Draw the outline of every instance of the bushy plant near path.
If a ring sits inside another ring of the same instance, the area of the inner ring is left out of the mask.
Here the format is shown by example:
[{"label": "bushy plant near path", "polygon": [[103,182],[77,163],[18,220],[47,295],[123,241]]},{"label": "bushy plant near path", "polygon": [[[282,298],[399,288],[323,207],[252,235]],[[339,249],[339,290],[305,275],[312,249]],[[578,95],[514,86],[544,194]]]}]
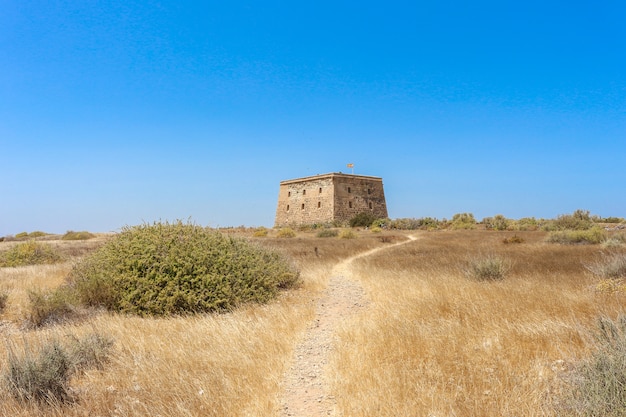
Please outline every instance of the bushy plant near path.
[{"label": "bushy plant near path", "polygon": [[296,285],[300,273],[279,253],[253,244],[243,239],[224,235],[214,230],[180,222],[172,223],[156,223],[124,228],[122,232],[77,264],[69,274],[68,283],[80,303],[90,306],[103,307],[109,310],[146,316],[153,315],[173,315],[228,310],[247,302],[266,302],[275,296],[279,289]]}]

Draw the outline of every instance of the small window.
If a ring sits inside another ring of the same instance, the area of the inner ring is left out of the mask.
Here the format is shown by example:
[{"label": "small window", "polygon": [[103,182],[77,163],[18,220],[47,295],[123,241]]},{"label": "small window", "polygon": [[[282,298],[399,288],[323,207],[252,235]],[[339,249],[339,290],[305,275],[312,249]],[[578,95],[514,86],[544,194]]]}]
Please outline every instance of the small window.
[{"label": "small window", "polygon": [[304,210],[305,206],[304,202],[301,206],[301,209]]},{"label": "small window", "polygon": [[319,188],[319,192],[321,195],[322,191],[322,187]]},{"label": "small window", "polygon": [[286,210],[287,211],[289,211],[290,207],[291,206],[287,205]]},{"label": "small window", "polygon": [[306,189],[303,190],[303,195],[306,195]]},{"label": "small window", "polygon": [[291,197],[291,191],[288,191],[288,197]]},{"label": "small window", "polygon": [[349,208],[352,208],[352,202],[349,202]]},{"label": "small window", "polygon": [[367,190],[368,195],[369,194],[371,194],[371,190],[369,187]]},{"label": "small window", "polygon": [[372,202],[369,202],[369,208],[372,209],[373,207],[373,206]]},{"label": "small window", "polygon": [[348,189],[348,193],[351,193],[351,187],[348,187],[347,191]]},{"label": "small window", "polygon": [[318,206],[316,207],[321,208],[321,202],[318,202]]}]

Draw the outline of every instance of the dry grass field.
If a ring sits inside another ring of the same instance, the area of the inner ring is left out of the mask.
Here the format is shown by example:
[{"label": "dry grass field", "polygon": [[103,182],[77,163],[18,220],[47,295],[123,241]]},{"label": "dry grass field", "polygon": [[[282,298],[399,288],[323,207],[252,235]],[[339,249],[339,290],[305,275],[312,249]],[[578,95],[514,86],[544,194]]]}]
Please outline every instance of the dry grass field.
[{"label": "dry grass field", "polygon": [[[341,341],[333,362],[334,388],[344,416],[543,416],[564,415],[565,411],[560,395],[568,372],[576,361],[588,355],[592,346],[592,334],[599,316],[615,317],[624,311],[624,297],[597,293],[594,288],[597,279],[590,276],[585,266],[598,258],[602,249],[597,245],[576,245],[564,246],[543,243],[544,232],[517,233],[526,243],[505,245],[501,241],[514,233],[479,231],[420,233],[417,240],[388,253],[383,252],[358,262],[353,273],[363,284],[372,303],[372,307],[353,322],[345,323],[339,337]],[[494,282],[481,282],[469,279],[463,273],[467,260],[494,253],[511,262],[511,270],[505,280]]]},{"label": "dry grass field", "polygon": [[[350,278],[363,285],[369,303],[357,316],[339,322],[338,339],[327,370],[338,416],[564,416],[560,395],[570,368],[593,350],[592,335],[599,316],[615,317],[624,310],[624,296],[595,292],[596,280],[584,267],[600,257],[601,245],[560,245],[544,243],[544,232],[516,232],[525,242],[505,245],[502,240],[514,232],[468,231],[414,232],[416,240],[357,260],[351,266]],[[356,239],[316,238],[314,233],[300,233],[292,239],[258,238],[259,243],[280,249],[290,255],[301,269],[303,284],[266,305],[252,305],[231,313],[160,319],[146,319],[101,312],[90,314],[79,321],[30,331],[21,325],[28,310],[28,291],[59,286],[77,258],[61,264],[0,269],[0,292],[8,293],[8,304],[0,315],[0,368],[7,366],[7,350],[34,350],[55,338],[62,342],[96,331],[115,340],[109,364],[77,375],[70,381],[75,401],[61,405],[22,404],[3,389],[0,393],[0,416],[278,416],[284,375],[299,337],[315,315],[315,297],[326,287],[333,265],[355,254],[387,245],[380,236],[362,230]],[[470,279],[464,273],[469,259],[494,253],[509,261],[511,269],[504,280],[482,282]],[[74,242],[55,242],[78,256],[91,249]],[[406,240],[405,233],[382,232],[389,242]]]}]

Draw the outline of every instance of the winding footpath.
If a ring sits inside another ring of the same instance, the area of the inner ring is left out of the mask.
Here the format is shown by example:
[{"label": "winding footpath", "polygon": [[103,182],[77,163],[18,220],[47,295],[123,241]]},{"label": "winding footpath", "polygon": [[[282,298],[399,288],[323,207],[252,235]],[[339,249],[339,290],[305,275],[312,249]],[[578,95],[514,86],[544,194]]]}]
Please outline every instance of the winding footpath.
[{"label": "winding footpath", "polygon": [[285,387],[281,404],[280,417],[303,417],[336,416],[336,400],[330,391],[329,385],[325,379],[326,366],[334,348],[334,335],[338,324],[367,307],[368,302],[363,288],[360,283],[352,278],[351,265],[356,259],[369,256],[375,253],[408,243],[416,239],[414,236],[408,236],[409,240],[367,251],[346,259],[334,266],[327,286],[317,301],[315,318],[308,326],[303,337],[296,347],[290,368],[284,377],[283,387]]}]

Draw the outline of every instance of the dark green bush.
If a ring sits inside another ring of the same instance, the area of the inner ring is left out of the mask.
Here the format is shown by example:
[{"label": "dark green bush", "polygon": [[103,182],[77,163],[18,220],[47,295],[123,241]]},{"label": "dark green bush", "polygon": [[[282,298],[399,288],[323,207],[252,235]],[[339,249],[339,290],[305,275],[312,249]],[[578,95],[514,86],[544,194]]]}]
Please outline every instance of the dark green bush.
[{"label": "dark green bush", "polygon": [[281,254],[255,245],[243,239],[224,235],[216,231],[180,222],[174,223],[157,223],[125,228],[121,232],[75,266],[68,277],[68,284],[81,304],[92,306],[100,306],[113,311],[143,315],[174,315],[228,310],[247,302],[266,302],[275,296],[280,289],[294,286],[299,281],[299,273]]},{"label": "dark green bush", "polygon": [[364,211],[359,213],[349,220],[350,227],[369,227],[378,218],[371,212]]},{"label": "dark green bush", "polygon": [[62,258],[55,247],[49,244],[33,241],[27,241],[13,246],[8,250],[0,254],[0,267],[13,267],[29,265],[44,264],[50,264],[58,262],[62,260]]}]

